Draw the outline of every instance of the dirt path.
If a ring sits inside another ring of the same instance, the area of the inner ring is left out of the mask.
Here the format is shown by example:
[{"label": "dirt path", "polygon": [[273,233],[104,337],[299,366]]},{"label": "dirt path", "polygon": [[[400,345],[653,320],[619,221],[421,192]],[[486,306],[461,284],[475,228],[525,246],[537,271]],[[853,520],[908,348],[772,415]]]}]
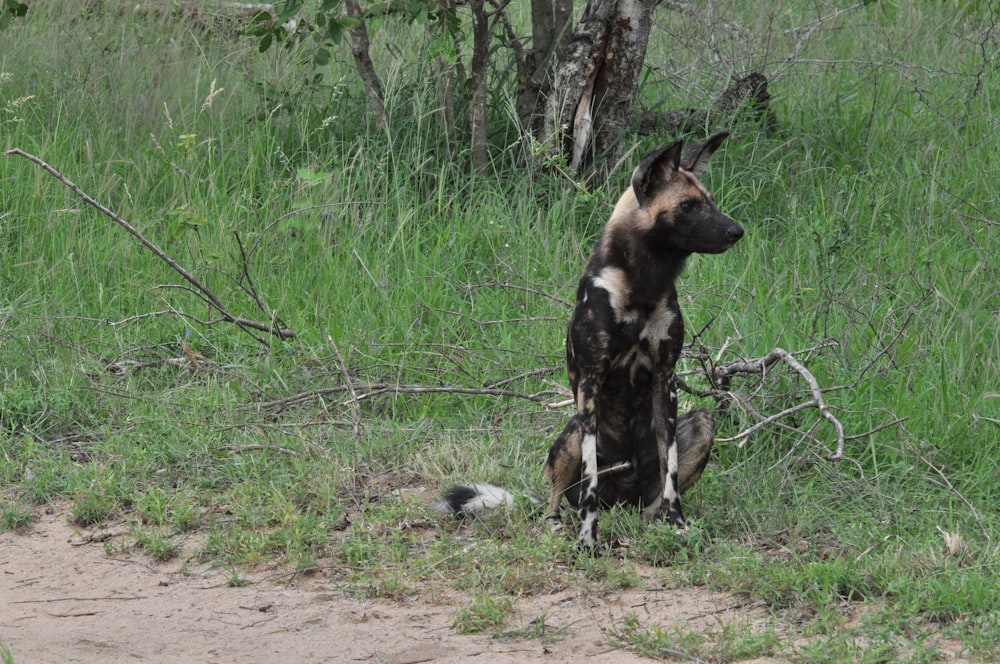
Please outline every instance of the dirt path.
[{"label": "dirt path", "polygon": [[602,628],[616,623],[627,610],[639,615],[644,624],[658,624],[669,630],[678,622],[692,630],[702,623],[717,631],[721,622],[740,620],[765,625],[766,613],[741,607],[733,597],[696,589],[677,593],[653,590],[631,590],[595,598],[577,590],[520,600],[510,629],[531,629],[534,620],[543,619],[550,637],[506,640],[456,634],[451,627],[459,607],[458,603],[359,599],[335,590],[321,577],[295,578],[291,583],[262,571],[245,587],[229,588],[227,571],[175,562],[158,565],[139,555],[107,555],[101,543],[87,543],[83,534],[67,524],[64,513],[43,514],[27,533],[0,533],[0,642],[11,649],[16,663],[203,662],[366,662],[392,664],[477,661],[497,664],[542,660],[549,662],[626,662],[646,661],[627,651],[611,648]]}]

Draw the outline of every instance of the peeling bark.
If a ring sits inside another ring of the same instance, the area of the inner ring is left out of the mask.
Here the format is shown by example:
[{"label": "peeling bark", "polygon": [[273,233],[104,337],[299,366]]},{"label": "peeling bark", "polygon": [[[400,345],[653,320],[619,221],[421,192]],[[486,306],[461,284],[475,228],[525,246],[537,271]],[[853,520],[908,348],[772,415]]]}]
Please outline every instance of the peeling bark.
[{"label": "peeling bark", "polygon": [[639,78],[647,47],[656,0],[591,0],[574,30],[566,36],[561,47],[540,135],[543,143],[567,156],[570,171],[575,174],[592,168],[599,163],[613,164],[621,155],[620,138],[631,120]]},{"label": "peeling bark", "polygon": [[[517,63],[519,78],[517,97],[517,112],[523,126],[539,129],[538,119],[544,107],[543,95],[549,91],[552,81],[553,62],[557,49],[569,26],[573,13],[573,0],[532,0],[532,19],[531,48],[522,51]],[[509,29],[515,49],[520,47],[520,41],[514,36],[513,29]]]}]

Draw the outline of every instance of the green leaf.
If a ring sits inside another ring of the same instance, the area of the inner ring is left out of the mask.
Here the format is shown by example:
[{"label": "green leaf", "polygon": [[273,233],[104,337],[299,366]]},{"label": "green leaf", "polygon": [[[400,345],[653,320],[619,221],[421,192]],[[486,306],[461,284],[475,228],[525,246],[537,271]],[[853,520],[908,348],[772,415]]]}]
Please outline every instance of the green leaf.
[{"label": "green leaf", "polygon": [[282,23],[283,22],[299,13],[303,4],[303,0],[286,0],[286,1],[277,5],[276,6],[277,13]]},{"label": "green leaf", "polygon": [[324,66],[330,63],[331,58],[331,54],[329,50],[325,48],[321,48],[316,50],[313,57],[313,62],[318,66]]},{"label": "green leaf", "polygon": [[273,41],[273,33],[269,32],[263,36],[259,45],[258,50],[262,53],[266,52],[271,45]]},{"label": "green leaf", "polygon": [[343,33],[344,25],[342,22],[336,21],[331,21],[327,27],[327,34],[328,38],[333,44],[337,44],[341,39]]},{"label": "green leaf", "polygon": [[28,10],[28,5],[24,3],[18,2],[18,0],[6,0],[6,5],[9,12],[15,17],[22,17],[26,15]]}]

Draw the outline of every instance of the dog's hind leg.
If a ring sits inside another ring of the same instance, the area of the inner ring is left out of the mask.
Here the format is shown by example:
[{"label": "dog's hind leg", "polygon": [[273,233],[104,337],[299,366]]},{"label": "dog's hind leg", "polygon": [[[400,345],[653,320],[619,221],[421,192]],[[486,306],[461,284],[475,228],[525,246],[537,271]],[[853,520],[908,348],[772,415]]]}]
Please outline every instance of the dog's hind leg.
[{"label": "dog's hind leg", "polygon": [[678,456],[678,492],[684,493],[699,480],[708,462],[713,443],[714,433],[714,423],[711,411],[704,409],[697,409],[678,418],[676,430],[676,441]]},{"label": "dog's hind leg", "polygon": [[550,448],[545,473],[551,488],[550,500],[545,517],[553,528],[561,527],[561,500],[565,494],[572,505],[577,504],[576,496],[571,497],[566,494],[579,483],[582,454],[581,446],[582,434],[578,418],[574,416]]}]

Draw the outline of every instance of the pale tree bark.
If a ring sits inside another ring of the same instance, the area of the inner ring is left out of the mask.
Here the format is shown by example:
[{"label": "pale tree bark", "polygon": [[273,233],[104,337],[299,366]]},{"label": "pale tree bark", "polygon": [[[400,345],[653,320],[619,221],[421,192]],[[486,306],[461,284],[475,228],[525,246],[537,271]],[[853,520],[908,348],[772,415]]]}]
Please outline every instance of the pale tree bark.
[{"label": "pale tree bark", "polygon": [[[566,33],[573,14],[573,0],[533,0],[531,4],[532,27],[530,48],[516,53],[519,77],[517,96],[517,112],[525,127],[537,127],[533,119],[538,117],[541,109],[543,92],[547,92],[551,83],[552,63],[560,41]],[[520,41],[513,37],[511,44],[516,51],[520,49]]]},{"label": "pale tree bark", "polygon": [[565,156],[571,173],[596,170],[600,178],[602,168],[595,168],[596,164],[613,165],[622,154],[620,140],[631,118],[657,0],[590,0],[574,30],[564,38],[559,53],[551,88],[548,93],[540,134],[541,141],[556,154]]}]

